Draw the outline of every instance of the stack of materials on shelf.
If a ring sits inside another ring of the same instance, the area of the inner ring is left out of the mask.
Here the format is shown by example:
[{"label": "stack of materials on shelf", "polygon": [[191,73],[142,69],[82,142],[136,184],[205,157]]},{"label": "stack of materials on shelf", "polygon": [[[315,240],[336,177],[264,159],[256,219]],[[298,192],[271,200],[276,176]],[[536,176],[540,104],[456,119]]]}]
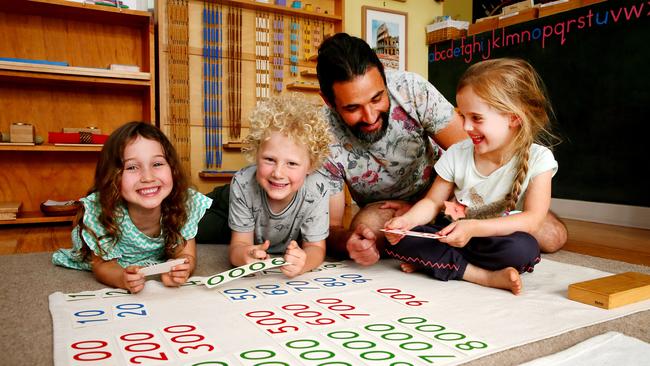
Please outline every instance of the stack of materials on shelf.
[{"label": "stack of materials on shelf", "polygon": [[0,221],[9,221],[16,220],[19,209],[21,205],[21,202],[0,202]]},{"label": "stack of materials on shelf", "polygon": [[108,139],[108,135],[101,133],[101,129],[94,127],[86,127],[84,128],[63,128],[63,132],[48,132],[48,142],[57,145],[76,145],[103,144]]},{"label": "stack of materials on shelf", "polygon": [[431,44],[451,39],[461,38],[467,35],[467,30],[470,22],[453,20],[448,16],[438,16],[433,23],[426,26],[426,43]]}]

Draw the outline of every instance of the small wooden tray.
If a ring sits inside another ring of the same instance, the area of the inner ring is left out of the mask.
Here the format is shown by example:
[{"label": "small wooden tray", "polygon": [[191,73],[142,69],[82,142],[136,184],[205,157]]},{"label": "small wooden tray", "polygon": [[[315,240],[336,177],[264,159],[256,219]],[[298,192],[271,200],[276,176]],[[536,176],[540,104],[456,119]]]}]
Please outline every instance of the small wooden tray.
[{"label": "small wooden tray", "polygon": [[71,216],[75,215],[77,211],[80,206],[80,202],[76,201],[75,203],[67,205],[46,205],[42,202],[40,206],[40,210],[47,216]]},{"label": "small wooden tray", "polygon": [[572,300],[606,309],[610,309],[632,303],[650,299],[650,275],[637,272],[626,272],[620,274],[608,276],[592,280],[571,284],[568,289],[568,298]]}]

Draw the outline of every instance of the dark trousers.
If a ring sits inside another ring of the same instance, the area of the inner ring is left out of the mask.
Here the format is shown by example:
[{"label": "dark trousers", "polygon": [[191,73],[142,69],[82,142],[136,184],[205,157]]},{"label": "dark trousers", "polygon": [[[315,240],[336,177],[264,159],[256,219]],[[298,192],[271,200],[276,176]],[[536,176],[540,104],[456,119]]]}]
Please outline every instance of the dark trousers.
[{"label": "dark trousers", "polygon": [[228,225],[229,201],[229,196],[230,184],[217,187],[212,191],[205,195],[213,199],[211,207],[207,209],[203,217],[198,224],[198,230],[195,239],[197,243],[220,244],[230,244],[231,231]]},{"label": "dark trousers", "polygon": [[[462,279],[468,263],[484,269],[492,271],[513,267],[520,272],[532,272],[534,265],[540,261],[540,251],[536,239],[528,233],[516,232],[510,235],[493,237],[473,237],[464,248],[452,247],[435,239],[431,239],[406,236],[395,245],[386,244],[385,250],[388,255],[401,261],[417,265],[434,278],[445,281]],[[440,225],[416,226],[413,230],[421,232],[436,233],[444,227]]]}]

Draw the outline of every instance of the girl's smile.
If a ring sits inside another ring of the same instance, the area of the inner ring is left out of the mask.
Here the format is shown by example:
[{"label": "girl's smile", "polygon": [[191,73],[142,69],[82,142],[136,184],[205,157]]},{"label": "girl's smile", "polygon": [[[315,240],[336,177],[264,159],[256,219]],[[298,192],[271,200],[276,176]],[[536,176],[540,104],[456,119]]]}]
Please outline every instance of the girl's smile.
[{"label": "girl's smile", "polygon": [[138,136],[124,148],[124,165],[121,182],[121,195],[126,202],[130,213],[134,210],[149,212],[160,210],[160,206],[165,198],[170,194],[173,188],[173,182],[171,169],[167,162],[163,148],[159,142]]},{"label": "girl's smile", "polygon": [[511,114],[501,112],[490,106],[480,97],[475,92],[471,86],[466,86],[457,93],[458,110],[464,120],[463,127],[466,132],[471,139],[474,145],[475,156],[495,162],[502,162],[508,160],[511,153],[510,149],[515,136],[518,130],[519,125]]}]

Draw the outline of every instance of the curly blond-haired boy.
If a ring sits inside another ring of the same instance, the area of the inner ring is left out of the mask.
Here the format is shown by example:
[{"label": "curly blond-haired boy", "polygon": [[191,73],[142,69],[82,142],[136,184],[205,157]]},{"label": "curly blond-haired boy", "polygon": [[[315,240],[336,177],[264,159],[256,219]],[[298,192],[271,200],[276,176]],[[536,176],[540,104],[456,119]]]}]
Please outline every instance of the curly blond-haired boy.
[{"label": "curly blond-haired boy", "polygon": [[232,231],[229,251],[231,264],[238,266],[265,259],[271,254],[282,255],[289,264],[281,267],[282,273],[291,278],[315,268],[322,263],[325,255],[325,240],[329,233],[329,197],[324,178],[315,171],[328,155],[331,136],[328,127],[318,107],[299,94],[288,94],[272,98],[257,105],[250,118],[250,133],[244,141],[244,153],[253,164],[237,172],[233,178],[230,189],[228,224]]}]

